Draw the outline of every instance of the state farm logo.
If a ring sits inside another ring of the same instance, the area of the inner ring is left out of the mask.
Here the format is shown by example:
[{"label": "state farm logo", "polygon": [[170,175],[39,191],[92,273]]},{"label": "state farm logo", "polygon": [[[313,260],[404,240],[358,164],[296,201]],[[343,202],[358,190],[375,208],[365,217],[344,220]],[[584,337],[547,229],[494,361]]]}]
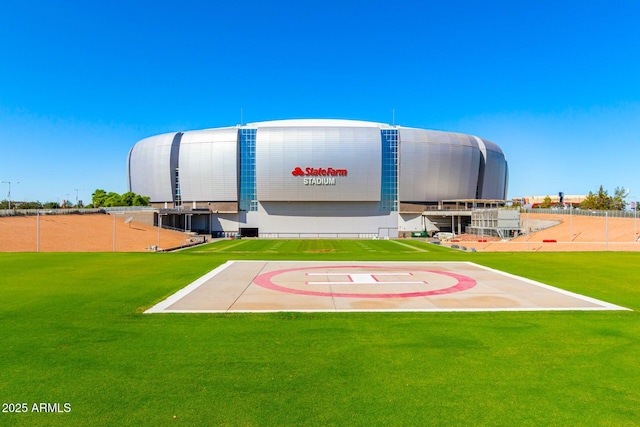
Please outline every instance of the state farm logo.
[{"label": "state farm logo", "polygon": [[291,174],[296,177],[304,177],[303,181],[304,185],[336,185],[336,181],[335,177],[347,177],[347,169],[323,168],[316,168],[308,167],[303,170],[301,167],[295,167]]},{"label": "state farm logo", "polygon": [[347,176],[347,169],[335,169],[330,167],[328,168],[314,168],[308,167],[303,171],[301,167],[296,167],[292,172],[292,176]]}]

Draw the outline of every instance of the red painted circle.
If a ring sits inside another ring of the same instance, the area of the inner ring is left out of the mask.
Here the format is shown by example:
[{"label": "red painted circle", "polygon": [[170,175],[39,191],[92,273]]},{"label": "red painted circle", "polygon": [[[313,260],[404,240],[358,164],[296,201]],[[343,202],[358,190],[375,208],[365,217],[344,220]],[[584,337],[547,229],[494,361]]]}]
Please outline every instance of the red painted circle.
[{"label": "red painted circle", "polygon": [[474,279],[466,276],[454,273],[441,271],[424,269],[412,270],[443,275],[457,280],[457,284],[450,287],[434,290],[414,292],[378,294],[352,293],[342,293],[310,291],[287,287],[275,284],[271,279],[278,275],[294,271],[308,270],[327,269],[362,268],[372,269],[401,270],[378,266],[364,266],[350,265],[348,266],[337,266],[307,267],[278,270],[264,273],[256,277],[253,282],[258,285],[264,288],[282,292],[304,295],[330,297],[355,298],[407,298],[429,296],[440,295],[460,292],[475,287],[477,283]]}]

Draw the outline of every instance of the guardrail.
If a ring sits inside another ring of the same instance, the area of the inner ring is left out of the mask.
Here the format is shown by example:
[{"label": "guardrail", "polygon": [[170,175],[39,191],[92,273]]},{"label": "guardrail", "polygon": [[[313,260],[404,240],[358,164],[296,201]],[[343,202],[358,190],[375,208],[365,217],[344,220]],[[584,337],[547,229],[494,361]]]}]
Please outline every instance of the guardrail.
[{"label": "guardrail", "polygon": [[632,210],[601,210],[575,209],[552,209],[541,209],[543,208],[527,209],[522,208],[521,213],[541,214],[562,215],[596,216],[603,217],[607,216],[610,218],[631,218],[640,217],[639,213]]},{"label": "guardrail", "polygon": [[13,216],[26,216],[47,215],[83,214],[107,213],[104,208],[69,208],[67,209],[8,209],[0,210],[0,217]]},{"label": "guardrail", "polygon": [[156,211],[156,213],[159,209],[154,207],[148,206],[125,206],[121,207],[110,207],[100,208],[107,212],[136,211]]},{"label": "guardrail", "polygon": [[133,207],[117,207],[95,208],[87,208],[43,209],[6,209],[0,210],[0,217],[13,216],[24,216],[49,215],[81,214],[91,214],[117,212],[129,212],[158,211],[158,209],[153,207],[145,207],[135,206]]}]

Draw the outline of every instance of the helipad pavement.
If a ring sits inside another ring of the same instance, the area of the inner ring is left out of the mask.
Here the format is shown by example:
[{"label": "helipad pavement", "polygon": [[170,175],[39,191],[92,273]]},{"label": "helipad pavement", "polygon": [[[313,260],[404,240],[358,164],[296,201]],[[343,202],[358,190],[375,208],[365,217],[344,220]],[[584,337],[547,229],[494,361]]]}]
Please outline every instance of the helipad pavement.
[{"label": "helipad pavement", "polygon": [[467,262],[374,262],[228,261],[150,309],[145,313],[196,313],[299,311],[519,311],[538,310],[628,310],[622,307],[556,288],[521,277]]}]

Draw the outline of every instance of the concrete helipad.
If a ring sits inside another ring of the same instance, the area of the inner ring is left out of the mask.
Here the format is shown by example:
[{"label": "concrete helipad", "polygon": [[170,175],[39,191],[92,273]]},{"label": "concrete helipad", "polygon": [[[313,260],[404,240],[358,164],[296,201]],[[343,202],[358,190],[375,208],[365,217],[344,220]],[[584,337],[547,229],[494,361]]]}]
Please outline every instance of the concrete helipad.
[{"label": "concrete helipad", "polygon": [[559,289],[521,277],[467,262],[371,262],[229,261],[148,310],[147,313],[190,312],[209,313],[232,312],[315,311],[501,311],[554,310],[627,310],[625,308]]}]

